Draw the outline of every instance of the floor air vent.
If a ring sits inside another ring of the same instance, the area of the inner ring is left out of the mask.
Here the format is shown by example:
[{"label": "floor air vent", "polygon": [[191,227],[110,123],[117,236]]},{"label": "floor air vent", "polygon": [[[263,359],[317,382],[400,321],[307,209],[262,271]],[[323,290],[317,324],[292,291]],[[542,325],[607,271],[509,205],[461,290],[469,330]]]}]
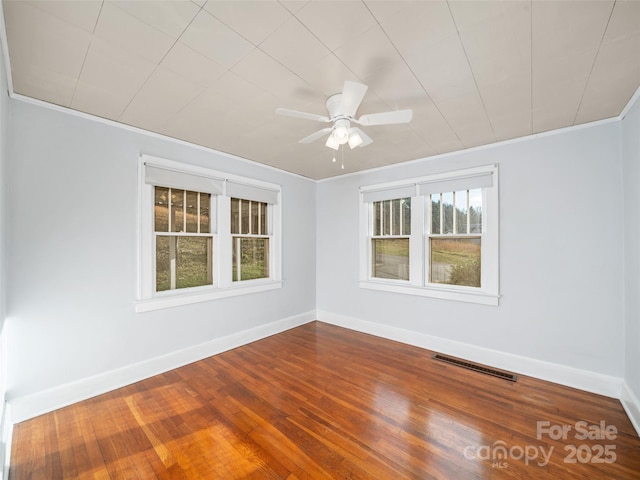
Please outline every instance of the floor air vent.
[{"label": "floor air vent", "polygon": [[436,360],[440,361],[481,373],[493,376],[514,382],[517,382],[517,376],[513,374],[500,371],[462,360],[438,354],[434,354],[432,358]]}]

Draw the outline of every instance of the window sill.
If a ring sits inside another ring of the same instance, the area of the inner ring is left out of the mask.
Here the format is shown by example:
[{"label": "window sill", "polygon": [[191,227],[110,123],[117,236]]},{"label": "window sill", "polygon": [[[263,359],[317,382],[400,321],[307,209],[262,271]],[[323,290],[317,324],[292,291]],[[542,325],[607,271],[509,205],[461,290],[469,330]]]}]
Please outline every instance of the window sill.
[{"label": "window sill", "polygon": [[134,305],[135,312],[139,313],[162,309],[225,298],[278,289],[282,287],[283,281],[264,281],[260,282],[252,281],[247,281],[247,283],[234,285],[227,288],[221,288],[191,293],[174,293],[143,300],[136,301]]},{"label": "window sill", "polygon": [[456,288],[436,287],[432,286],[426,287],[419,287],[402,284],[368,280],[359,282],[360,288],[397,293],[429,297],[473,303],[494,306],[498,306],[500,295],[476,290],[466,289],[463,287]]}]

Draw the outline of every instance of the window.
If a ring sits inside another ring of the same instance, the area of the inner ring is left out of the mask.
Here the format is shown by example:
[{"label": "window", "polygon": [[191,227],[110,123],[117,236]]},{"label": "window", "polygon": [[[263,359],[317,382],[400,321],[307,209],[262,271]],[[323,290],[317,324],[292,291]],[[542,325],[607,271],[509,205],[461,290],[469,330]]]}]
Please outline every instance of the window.
[{"label": "window", "polygon": [[448,192],[429,195],[431,221],[427,223],[430,227],[428,247],[429,283],[461,285],[472,287],[481,287],[482,206],[482,189],[474,189],[455,192]]},{"label": "window", "polygon": [[411,179],[406,181],[370,186],[361,188],[361,287],[366,288],[494,305],[498,305],[498,205],[497,166],[493,165]]},{"label": "window", "polygon": [[167,187],[154,186],[154,219],[156,292],[208,285],[213,284],[213,238],[210,221],[211,194]]},{"label": "window", "polygon": [[233,282],[269,277],[269,248],[268,221],[268,203],[232,198],[231,203],[231,227],[233,251]]},{"label": "window", "polygon": [[371,262],[372,270],[372,277],[380,278],[409,280],[409,241],[411,230],[410,213],[410,198],[397,199],[373,202],[373,230],[371,250],[372,256]]},{"label": "window", "polygon": [[280,187],[268,183],[171,161],[143,155],[140,160],[140,201],[138,301],[135,308],[138,312],[272,289],[281,287],[280,270]]}]

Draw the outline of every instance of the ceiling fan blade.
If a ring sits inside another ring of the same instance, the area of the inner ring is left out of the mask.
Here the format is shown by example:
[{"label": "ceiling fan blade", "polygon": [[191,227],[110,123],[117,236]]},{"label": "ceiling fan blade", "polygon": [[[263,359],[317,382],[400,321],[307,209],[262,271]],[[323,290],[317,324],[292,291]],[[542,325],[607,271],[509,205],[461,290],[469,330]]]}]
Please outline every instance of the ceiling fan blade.
[{"label": "ceiling fan blade", "polygon": [[295,118],[299,118],[318,121],[323,122],[329,122],[330,120],[328,117],[320,115],[304,112],[282,108],[276,108],[275,113],[280,115],[293,117]]},{"label": "ceiling fan blade", "polygon": [[353,117],[355,114],[368,88],[366,85],[360,83],[349,81],[345,81],[341,97],[339,112],[349,117]]},{"label": "ceiling fan blade", "polygon": [[369,145],[374,141],[360,129],[356,127],[352,127],[350,132],[354,132],[358,134],[362,140],[362,143],[357,146],[362,147]]},{"label": "ceiling fan blade", "polygon": [[299,139],[299,143],[310,143],[322,137],[331,131],[332,129],[331,127],[327,127],[316,132],[300,140]]},{"label": "ceiling fan blade", "polygon": [[412,119],[413,113],[411,109],[403,110],[386,112],[362,115],[359,119],[355,120],[355,122],[363,125],[384,125],[405,123],[409,123]]}]

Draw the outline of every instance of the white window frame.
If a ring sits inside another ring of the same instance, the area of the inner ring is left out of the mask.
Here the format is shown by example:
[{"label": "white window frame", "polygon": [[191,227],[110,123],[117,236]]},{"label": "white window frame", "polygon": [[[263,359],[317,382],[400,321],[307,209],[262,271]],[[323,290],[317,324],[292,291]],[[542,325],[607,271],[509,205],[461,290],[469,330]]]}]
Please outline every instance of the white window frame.
[{"label": "white window frame", "polygon": [[[409,239],[410,248],[411,250],[411,234],[402,234],[402,231],[399,235],[389,234],[383,232],[379,235],[374,234],[375,227],[374,222],[375,215],[374,208],[370,208],[370,215],[369,219],[370,230],[368,238],[369,238],[369,251],[371,256],[369,266],[370,270],[370,274],[372,274],[373,268],[373,252],[372,250],[373,240],[382,240],[405,239]],[[390,209],[389,222],[391,226],[391,231],[393,228],[393,220],[392,222],[393,215]],[[405,282],[405,280],[397,279],[391,279],[387,278],[386,281],[393,282]],[[382,214],[380,214],[380,221],[384,223]],[[403,216],[401,212],[400,214],[401,226]],[[411,256],[409,259],[409,268],[411,268]],[[410,207],[411,209],[412,199],[410,196]],[[370,277],[374,279],[379,277]],[[404,199],[408,197],[400,197]],[[396,198],[391,200],[397,200]]]},{"label": "white window frame", "polygon": [[[168,222],[168,231],[158,231],[152,228],[153,234],[153,251],[156,251],[158,237],[186,237],[211,238],[211,247],[210,256],[213,268],[215,264],[213,257],[213,252],[217,251],[216,212],[216,203],[217,195],[210,193],[209,212],[209,232],[206,233],[200,232],[200,224],[198,221],[197,232],[190,233],[186,231],[187,214],[183,215],[183,227],[185,230],[177,232],[172,230],[171,215],[169,215]],[[179,290],[175,287],[176,281],[176,274],[175,257],[174,262],[170,269],[170,281],[171,287],[163,292]],[[216,285],[216,277],[215,272],[211,271],[211,276],[214,281],[210,284],[189,289],[181,288],[180,291],[198,291],[194,289],[200,289]],[[157,281],[156,275],[157,275],[156,269],[153,269],[153,285],[156,285]],[[183,201],[186,206],[186,196],[187,190],[180,188],[183,192]],[[171,198],[171,191],[177,188],[162,186],[169,189],[169,198]],[[198,212],[201,211],[198,204]],[[198,192],[207,194],[208,192]],[[169,209],[171,204],[169,200]],[[154,185],[151,190],[155,189]]]},{"label": "white window frame", "polygon": [[[140,155],[138,165],[139,192],[138,199],[138,258],[137,299],[134,306],[135,312],[142,312],[276,289],[282,287],[281,266],[281,187],[275,184],[148,155]],[[212,194],[211,203],[211,228],[213,239],[213,284],[209,285],[155,292],[155,255],[154,210],[154,185],[147,183],[145,166],[156,167],[183,177],[188,176],[210,179],[221,182],[222,190],[219,194]],[[242,281],[232,281],[232,248],[230,195],[232,191],[236,193],[240,192],[245,196],[253,196],[255,200],[268,201],[268,218],[270,231],[269,252],[269,277]]]},{"label": "white window frame", "polygon": [[[368,289],[497,306],[499,302],[499,200],[498,165],[488,165],[396,181],[360,187],[360,262],[359,287]],[[482,189],[483,199],[481,265],[481,287],[472,287],[429,283],[429,235],[431,208],[426,208],[430,195],[421,193],[421,185],[432,183],[456,185],[453,190],[462,190],[466,179],[478,178],[482,176],[490,176],[491,186]],[[384,279],[372,277],[371,261],[372,215],[372,201],[406,197],[409,191],[411,196],[410,273],[409,280]]]},{"label": "white window frame", "polygon": [[[241,240],[244,238],[255,238],[268,240],[269,246],[273,240],[272,227],[272,223],[270,215],[272,210],[267,202],[266,206],[266,217],[265,228],[262,233],[252,232],[251,207],[251,203],[249,205],[249,233],[231,233],[232,238],[232,253],[234,247],[241,256]],[[238,208],[242,209],[242,204],[247,201],[260,205],[264,202],[260,202],[253,200],[249,200],[231,196],[230,199],[236,198],[241,201],[240,207]],[[235,274],[239,279],[241,276],[241,262],[236,262],[236,269]],[[239,229],[242,230],[242,210],[239,213]],[[235,283],[252,281],[250,280],[233,280]],[[260,220],[260,216],[258,213],[258,229],[260,230],[261,225]],[[271,272],[270,261],[270,256],[266,259],[269,266],[269,272]],[[255,279],[256,280],[263,280],[263,278]],[[233,261],[233,254],[232,256],[232,263]],[[268,254],[270,255],[270,250]]]}]

